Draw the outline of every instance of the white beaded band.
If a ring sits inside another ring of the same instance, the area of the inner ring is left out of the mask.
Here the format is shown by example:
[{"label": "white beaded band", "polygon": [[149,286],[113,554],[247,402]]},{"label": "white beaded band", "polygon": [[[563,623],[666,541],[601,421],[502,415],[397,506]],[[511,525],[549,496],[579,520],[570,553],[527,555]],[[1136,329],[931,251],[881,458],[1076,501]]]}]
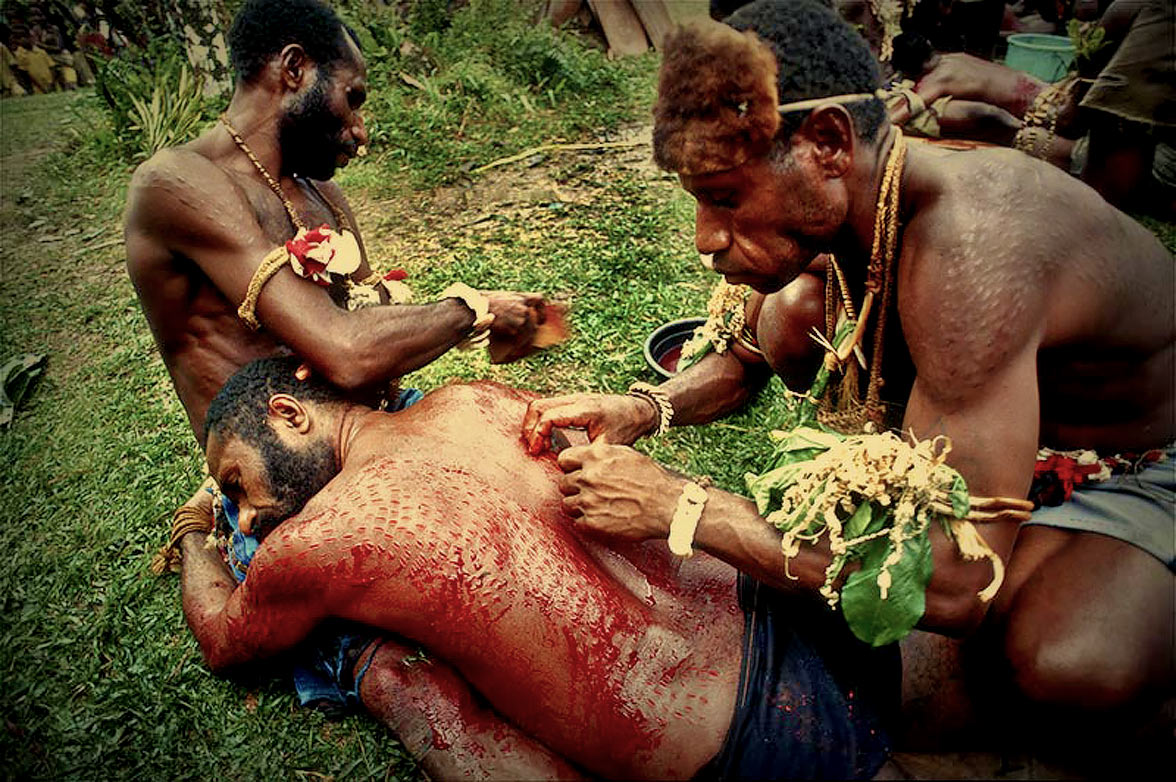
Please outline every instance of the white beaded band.
[{"label": "white beaded band", "polygon": [[450,285],[440,295],[439,299],[454,298],[459,300],[474,313],[474,322],[465,338],[457,347],[465,349],[476,348],[486,345],[489,340],[489,329],[494,320],[494,315],[489,312],[489,299],[479,291],[463,283],[458,282]]},{"label": "white beaded band", "polygon": [[696,482],[689,482],[684,485],[669,527],[668,546],[671,553],[680,557],[687,558],[693,555],[692,543],[707,500],[707,490]]},{"label": "white beaded band", "polygon": [[656,436],[664,434],[670,428],[675,412],[667,393],[660,388],[644,382],[635,382],[628,388],[627,395],[643,399],[651,403],[656,409],[658,416],[658,426],[652,434]]}]

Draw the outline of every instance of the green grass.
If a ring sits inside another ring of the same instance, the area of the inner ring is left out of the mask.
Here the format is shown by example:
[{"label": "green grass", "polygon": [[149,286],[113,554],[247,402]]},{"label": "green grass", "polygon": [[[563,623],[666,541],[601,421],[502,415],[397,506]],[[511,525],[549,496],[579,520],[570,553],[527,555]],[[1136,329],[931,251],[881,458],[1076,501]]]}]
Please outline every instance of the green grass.
[{"label": "green grass", "polygon": [[[416,778],[414,767],[389,733],[362,715],[331,723],[315,712],[297,709],[289,688],[279,680],[230,681],[210,675],[183,620],[175,577],[154,578],[146,570],[152,554],[165,541],[172,511],[199,484],[201,460],[123,267],[120,220],[131,164],[92,92],[0,100],[0,330],[0,360],[26,351],[49,355],[48,370],[10,429],[0,434],[0,553],[0,778]],[[476,285],[548,290],[572,302],[575,340],[516,365],[491,367],[483,357],[452,353],[408,378],[427,390],[451,379],[489,378],[547,393],[576,389],[621,390],[635,379],[656,380],[641,357],[641,342],[657,323],[702,312],[711,280],[698,264],[691,240],[692,206],[671,179],[615,168],[608,157],[586,153],[555,155],[543,165],[555,181],[591,191],[591,203],[546,202],[498,212],[476,232],[435,230],[436,256],[404,263],[424,299],[457,278]],[[614,63],[538,27],[487,24],[471,12],[439,32],[436,20],[368,19],[373,76],[373,155],[349,167],[340,181],[355,203],[396,197],[423,204],[437,185],[464,186],[463,171],[544,142],[610,139],[622,123],[646,121],[653,92],[655,58]],[[750,408],[715,426],[674,431],[647,448],[661,461],[739,489],[743,472],[766,455],[761,427],[779,400],[771,391]],[[400,229],[395,219],[379,219],[379,210],[365,225],[369,245],[392,239]],[[404,40],[415,40],[425,54],[401,54]],[[1176,246],[1172,225],[1150,226]],[[412,87],[397,74],[404,71],[427,87]],[[503,166],[486,178],[520,170]]]}]

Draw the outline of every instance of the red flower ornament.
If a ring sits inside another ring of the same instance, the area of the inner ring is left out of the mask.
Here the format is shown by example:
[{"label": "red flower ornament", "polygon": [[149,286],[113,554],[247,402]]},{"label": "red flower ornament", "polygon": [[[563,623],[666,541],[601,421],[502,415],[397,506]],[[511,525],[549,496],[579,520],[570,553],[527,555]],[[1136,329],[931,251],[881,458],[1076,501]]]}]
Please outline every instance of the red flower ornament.
[{"label": "red flower ornament", "polygon": [[336,232],[325,224],[315,229],[300,229],[293,239],[286,242],[286,248],[289,254],[291,266],[295,273],[325,287],[331,283],[331,275],[348,276],[359,267],[360,255],[357,241],[349,231]]}]

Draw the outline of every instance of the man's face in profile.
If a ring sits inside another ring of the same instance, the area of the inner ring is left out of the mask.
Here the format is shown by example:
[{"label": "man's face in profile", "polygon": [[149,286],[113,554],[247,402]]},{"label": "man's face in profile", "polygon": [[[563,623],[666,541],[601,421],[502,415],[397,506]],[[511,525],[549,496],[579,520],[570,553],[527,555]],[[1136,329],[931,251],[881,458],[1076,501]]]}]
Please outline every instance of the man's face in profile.
[{"label": "man's face in profile", "polygon": [[343,120],[332,112],[329,103],[328,94],[331,77],[320,68],[315,82],[299,102],[282,117],[279,133],[284,165],[293,173],[319,180],[326,180],[332,177],[339,163],[340,156],[353,154],[354,150],[348,150],[342,139]]},{"label": "man's face in profile", "polygon": [[239,525],[243,533],[262,539],[281,522],[299,512],[311,498],[336,475],[334,452],[327,439],[320,438],[292,447],[282,442],[268,425],[269,435],[261,436],[259,444],[232,433],[214,431],[209,434],[206,451],[209,469],[223,493],[237,505]]},{"label": "man's face in profile", "polygon": [[320,66],[316,69],[315,81],[299,101],[282,116],[279,128],[279,138],[282,151],[284,171],[319,180],[331,179],[338,167],[345,165],[355,155],[360,144],[366,142],[366,137],[358,139],[351,134],[356,125],[362,125],[359,109],[366,98],[366,66],[358,49],[347,36],[348,55],[330,67]]}]

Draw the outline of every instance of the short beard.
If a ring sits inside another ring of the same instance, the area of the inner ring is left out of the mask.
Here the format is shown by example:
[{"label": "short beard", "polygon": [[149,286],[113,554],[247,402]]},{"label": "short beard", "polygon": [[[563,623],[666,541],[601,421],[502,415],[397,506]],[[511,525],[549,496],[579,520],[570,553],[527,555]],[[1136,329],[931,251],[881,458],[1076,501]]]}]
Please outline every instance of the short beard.
[{"label": "short beard", "polygon": [[276,503],[274,507],[259,515],[255,523],[258,531],[255,535],[260,540],[281,522],[300,512],[307,502],[332,480],[337,473],[334,452],[328,440],[319,440],[300,449],[289,448],[275,437],[271,441],[268,437],[258,448],[266,471],[270,490]]},{"label": "short beard", "polygon": [[333,176],[337,167],[338,154],[344,149],[341,139],[343,122],[330,111],[327,96],[328,78],[319,69],[314,84],[296,105],[283,115],[279,127],[279,141],[282,152],[283,174],[296,174],[318,180],[328,180]]}]

